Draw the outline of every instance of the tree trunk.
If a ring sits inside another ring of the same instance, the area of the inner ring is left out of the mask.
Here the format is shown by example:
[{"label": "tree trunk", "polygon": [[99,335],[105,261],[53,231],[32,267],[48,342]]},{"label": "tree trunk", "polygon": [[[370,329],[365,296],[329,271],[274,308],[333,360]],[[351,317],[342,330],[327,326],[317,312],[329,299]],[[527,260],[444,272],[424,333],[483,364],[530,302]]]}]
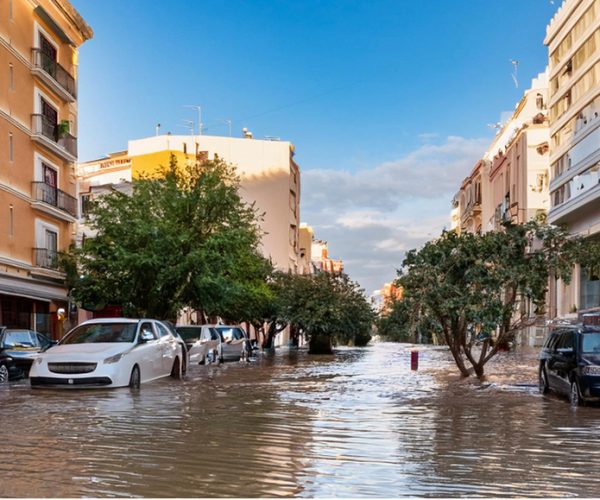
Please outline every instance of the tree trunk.
[{"label": "tree trunk", "polygon": [[309,347],[309,354],[333,354],[332,344],[331,340],[331,336],[322,334],[313,334],[310,336]]},{"label": "tree trunk", "polygon": [[274,344],[274,340],[277,333],[276,323],[272,321],[269,325],[269,327],[264,339],[262,346],[263,349],[272,349]]}]

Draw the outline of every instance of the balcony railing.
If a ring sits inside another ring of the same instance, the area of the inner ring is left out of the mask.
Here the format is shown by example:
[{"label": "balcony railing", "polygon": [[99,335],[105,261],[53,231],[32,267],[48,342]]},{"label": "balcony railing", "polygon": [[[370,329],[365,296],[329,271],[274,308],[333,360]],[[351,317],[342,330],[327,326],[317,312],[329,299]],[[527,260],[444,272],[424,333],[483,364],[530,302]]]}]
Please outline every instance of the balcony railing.
[{"label": "balcony railing", "polygon": [[66,69],[53,59],[39,49],[34,48],[32,51],[33,53],[33,64],[34,68],[42,70],[56,81],[73,99],[77,99],[76,83],[74,78]]},{"label": "balcony railing", "polygon": [[58,124],[51,121],[44,115],[40,114],[32,114],[32,131],[34,135],[40,135],[56,144],[59,148],[63,150],[73,157],[77,158],[77,138],[67,132],[61,132]]},{"label": "balcony railing", "polygon": [[44,248],[34,248],[34,261],[36,266],[38,267],[55,270],[58,270],[59,267],[58,262],[58,252],[55,250]]},{"label": "balcony railing", "polygon": [[77,217],[77,199],[65,192],[44,182],[33,182],[33,196],[36,201],[40,201],[53,206],[69,214],[74,217]]}]

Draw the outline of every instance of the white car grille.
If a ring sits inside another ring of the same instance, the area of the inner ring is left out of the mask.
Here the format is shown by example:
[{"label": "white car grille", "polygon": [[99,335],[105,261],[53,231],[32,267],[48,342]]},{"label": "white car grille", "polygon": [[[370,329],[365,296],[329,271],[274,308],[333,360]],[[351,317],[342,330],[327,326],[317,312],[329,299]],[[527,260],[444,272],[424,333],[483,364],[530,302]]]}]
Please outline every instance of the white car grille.
[{"label": "white car grille", "polygon": [[97,367],[97,363],[56,363],[48,362],[48,370],[54,373],[67,374],[76,374],[89,373],[94,371]]}]

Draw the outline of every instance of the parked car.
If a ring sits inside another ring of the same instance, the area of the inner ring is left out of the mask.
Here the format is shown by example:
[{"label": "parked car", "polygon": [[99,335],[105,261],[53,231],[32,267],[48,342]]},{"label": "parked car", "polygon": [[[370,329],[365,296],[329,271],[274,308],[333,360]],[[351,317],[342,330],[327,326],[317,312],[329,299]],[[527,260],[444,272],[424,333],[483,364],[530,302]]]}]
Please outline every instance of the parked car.
[{"label": "parked car", "polygon": [[220,336],[221,342],[220,361],[233,360],[248,359],[251,353],[251,348],[249,340],[245,331],[241,326],[216,325],[214,328]]},{"label": "parked car", "polygon": [[31,365],[38,354],[56,343],[56,342],[37,332],[26,329],[16,329],[0,327],[0,352],[12,361],[9,365],[5,365],[8,370],[8,374],[10,379],[20,378],[28,375]]},{"label": "parked car", "polygon": [[545,341],[540,354],[539,372],[539,391],[544,394],[551,390],[569,397],[571,404],[575,406],[591,401],[600,400],[600,326],[569,325],[556,328],[552,330]]},{"label": "parked car", "polygon": [[87,321],[74,328],[61,339],[57,345],[40,354],[31,367],[30,380],[32,387],[46,386],[67,387],[127,387],[138,388],[140,384],[171,375],[176,378],[182,378],[182,362],[184,354],[180,345],[167,326],[160,321],[149,319],[105,318]]},{"label": "parked car", "polygon": [[191,325],[187,326],[176,326],[176,329],[181,338],[183,338],[189,353],[190,363],[205,364],[221,359],[221,338],[215,329],[215,325]]},{"label": "parked car", "polygon": [[178,343],[181,347],[183,354],[182,373],[184,376],[187,372],[187,368],[189,364],[190,360],[189,351],[186,343],[177,330],[175,325],[169,321],[162,321],[162,323],[168,327],[170,332],[176,339]]}]

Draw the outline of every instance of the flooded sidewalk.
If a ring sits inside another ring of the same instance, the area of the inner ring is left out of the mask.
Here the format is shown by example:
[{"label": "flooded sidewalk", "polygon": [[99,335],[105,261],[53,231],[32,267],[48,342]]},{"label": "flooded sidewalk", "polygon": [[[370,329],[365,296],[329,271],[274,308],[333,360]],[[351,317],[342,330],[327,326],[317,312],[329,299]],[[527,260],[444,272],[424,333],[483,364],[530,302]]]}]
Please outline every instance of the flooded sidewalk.
[{"label": "flooded sidewalk", "polygon": [[320,497],[477,496],[512,497],[595,496],[600,488],[599,408],[571,408],[565,400],[537,394],[536,352],[504,353],[486,367],[486,381],[460,379],[446,348],[420,347],[419,371],[410,371],[410,344],[379,343],[362,349],[339,349],[334,356],[310,356],[304,351],[262,356],[252,362],[191,367],[184,382],[165,379],[144,385],[138,393],[129,389],[82,391],[31,390],[25,380],[0,390],[0,438],[3,452],[0,456],[0,491],[2,496],[57,497],[105,496],[190,497]]}]

